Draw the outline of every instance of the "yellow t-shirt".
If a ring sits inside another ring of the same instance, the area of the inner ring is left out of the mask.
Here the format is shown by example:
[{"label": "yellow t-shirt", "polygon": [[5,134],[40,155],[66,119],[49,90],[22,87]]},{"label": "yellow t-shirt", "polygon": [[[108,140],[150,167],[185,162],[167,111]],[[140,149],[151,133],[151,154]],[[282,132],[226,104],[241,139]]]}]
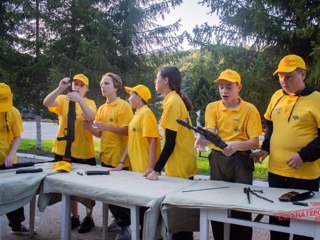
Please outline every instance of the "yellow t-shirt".
[{"label": "yellow t-shirt", "polygon": [[[177,118],[184,121],[188,120],[191,125],[191,120],[188,112],[183,101],[179,95],[175,91],[171,91],[165,98],[163,102],[163,111],[160,124],[163,130],[163,134],[165,135],[166,128],[177,132],[175,147],[172,153],[166,163],[165,168],[165,172],[167,176],[171,176],[185,178],[189,178],[197,174],[198,170],[197,165],[197,159],[196,152],[194,148],[194,143],[195,139],[193,131],[177,123]],[[165,139],[165,136],[162,137]]]},{"label": "yellow t-shirt", "polygon": [[[218,130],[218,134],[224,142],[233,141],[245,141],[257,137],[262,134],[262,128],[260,115],[258,111],[254,105],[241,99],[238,107],[234,109],[229,109],[224,106],[222,100],[213,102],[208,104],[206,108],[205,115],[205,128],[213,128]],[[216,150],[222,150],[213,144],[208,144],[209,147]]]},{"label": "yellow t-shirt", "polygon": [[137,172],[144,172],[148,168],[149,162],[150,144],[147,138],[157,138],[156,144],[155,161],[157,161],[159,157],[161,149],[159,132],[156,118],[154,114],[149,107],[146,105],[136,111],[134,116],[129,125],[128,138],[128,153],[130,161],[131,170]]},{"label": "yellow t-shirt", "polygon": [[[72,144],[71,149],[71,153],[72,157],[80,159],[89,159],[95,157],[94,145],[93,140],[93,135],[87,130],[83,128],[83,118],[84,120],[83,112],[81,108],[79,103],[75,103],[76,109],[75,132],[75,138]],[[69,101],[67,100],[65,95],[59,95],[56,100],[58,105],[55,107],[48,107],[49,111],[54,113],[58,115],[59,123],[57,137],[64,137],[66,133],[65,128],[66,130],[68,118],[67,116],[69,107]],[[61,155],[63,156],[65,154],[66,142],[65,140],[59,141],[55,140],[52,150],[55,154]],[[84,98],[85,103],[93,110],[96,111],[96,106],[94,101]]]},{"label": "yellow t-shirt", "polygon": [[[14,138],[20,136],[24,130],[20,113],[15,107],[11,107],[13,108],[8,112],[6,112],[7,116],[5,119],[5,112],[0,112],[0,160],[0,164],[3,164],[5,158],[9,153],[10,152],[12,143]],[[15,164],[17,159],[15,155],[14,160]]]},{"label": "yellow t-shirt", "polygon": [[[306,96],[294,96],[284,95],[282,90],[278,90],[272,97],[264,117],[268,120],[273,122],[273,131],[270,142],[269,171],[277,175],[302,179],[315,179],[320,177],[320,159],[313,162],[306,162],[298,169],[293,169],[286,164],[287,159],[294,154],[299,151],[315,138],[318,136],[318,130],[320,127],[320,92],[315,92]],[[288,119],[291,112],[291,116],[289,122]]]},{"label": "yellow t-shirt", "polygon": [[[121,127],[128,126],[133,117],[133,113],[131,107],[128,102],[123,100],[118,97],[116,100],[111,103],[106,103],[99,107],[96,116],[96,121],[103,122],[114,126]],[[121,159],[122,156],[126,148],[128,137],[121,135],[108,131],[103,131],[101,137],[101,150],[100,159],[102,163],[116,167]],[[128,167],[130,162],[126,158],[126,162],[125,166]]]}]

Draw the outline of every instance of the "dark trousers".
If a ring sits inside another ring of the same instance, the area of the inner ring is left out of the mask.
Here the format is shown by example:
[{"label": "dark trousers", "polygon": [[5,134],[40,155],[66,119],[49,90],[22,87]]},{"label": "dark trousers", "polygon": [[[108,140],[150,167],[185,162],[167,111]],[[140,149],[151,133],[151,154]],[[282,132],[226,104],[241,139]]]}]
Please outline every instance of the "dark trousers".
[{"label": "dark trousers", "polygon": [[[130,218],[131,214],[130,213],[130,209],[113,205],[109,205],[109,209],[113,215],[117,223],[120,227],[129,227],[131,223],[131,219]],[[140,207],[139,211],[140,219],[139,217],[140,229],[140,237],[142,240],[143,232],[143,227],[144,219],[144,215],[148,208],[146,207]]]},{"label": "dark trousers", "polygon": [[[231,182],[241,183],[248,184],[252,184],[253,178],[254,164],[252,159],[250,159],[250,151],[238,152],[232,156],[228,157],[221,152],[213,150],[209,155],[210,165],[210,180],[221,180]],[[250,227],[243,226],[231,224],[230,229],[230,240],[250,240],[252,237],[252,228]],[[215,240],[223,240],[224,238],[223,222],[211,221],[212,230],[213,234]],[[251,213],[242,212],[238,211],[231,211],[231,217],[240,219],[251,220]]]},{"label": "dark trousers", "polygon": [[24,212],[24,208],[22,207],[6,214],[7,217],[9,222],[9,226],[13,229],[20,229],[21,225],[21,224],[25,219]]},{"label": "dark trousers", "polygon": [[[177,232],[172,234],[172,240],[193,240],[193,232],[181,231],[183,232]],[[194,177],[190,177],[189,180],[194,180]]]},{"label": "dark trousers", "polygon": [[[318,191],[319,189],[319,177],[318,179],[310,180],[299,179],[280,176],[269,172],[268,175],[269,186],[271,187],[280,188],[286,188],[297,189],[313,191]],[[274,240],[289,240],[290,235],[287,233],[278,232],[274,231],[271,231],[270,234],[271,238],[269,239]],[[270,217],[270,218],[269,222],[276,225],[287,226],[289,226],[290,222],[289,220],[281,220],[277,217]],[[314,238],[297,235],[293,235],[293,240],[311,240]]]},{"label": "dark trousers", "polygon": [[[96,165],[96,160],[95,158],[85,159],[80,159],[72,157],[71,158],[71,163],[76,163],[89,165],[94,166]],[[62,161],[63,160],[63,156],[61,155],[55,154],[54,162],[58,161]]]},{"label": "dark trousers", "polygon": [[193,240],[193,232],[176,232],[178,233],[173,233],[172,236],[172,240]]}]

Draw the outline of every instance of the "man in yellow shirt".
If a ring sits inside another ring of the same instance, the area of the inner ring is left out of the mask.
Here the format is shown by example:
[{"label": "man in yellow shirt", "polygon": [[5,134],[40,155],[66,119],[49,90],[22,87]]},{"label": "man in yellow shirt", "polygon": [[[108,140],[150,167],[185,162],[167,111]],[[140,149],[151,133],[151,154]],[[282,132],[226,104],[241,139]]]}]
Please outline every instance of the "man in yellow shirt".
[{"label": "man in yellow shirt", "polygon": [[[16,153],[20,144],[21,139],[21,135],[24,129],[23,128],[21,116],[19,111],[13,106],[11,90],[9,86],[4,83],[0,83],[0,164],[4,164],[4,166],[9,168],[17,161]],[[11,212],[6,214],[9,221],[9,225],[12,229],[12,233],[15,234],[28,235],[29,231],[26,227],[21,224],[25,219],[24,212],[24,208],[22,207]]]},{"label": "man in yellow shirt", "polygon": [[[225,69],[214,82],[218,84],[221,100],[207,104],[205,115],[205,126],[208,130],[219,134],[223,141],[227,142],[227,147],[222,149],[210,143],[208,145],[212,150],[209,156],[210,162],[210,180],[220,180],[248,184],[252,184],[253,179],[254,163],[250,157],[251,151],[249,150],[258,148],[259,144],[258,138],[262,133],[261,119],[258,111],[255,106],[239,97],[239,93],[242,87],[241,78],[239,74],[235,71],[230,69]],[[239,240],[250,240],[252,237],[252,228],[236,225],[231,225],[230,239]],[[218,240],[223,239],[223,223],[212,221],[212,229],[214,238]],[[231,214],[233,217],[251,220],[251,214],[232,210]],[[197,140],[195,146],[201,149],[207,144],[202,135]]]},{"label": "man in yellow shirt", "polygon": [[[129,103],[119,97],[118,98],[118,93],[123,86],[120,76],[114,73],[108,72],[102,76],[100,83],[101,92],[107,101],[102,105],[99,108],[96,115],[94,124],[86,125],[86,128],[97,137],[101,138],[101,150],[100,157],[101,165],[105,167],[116,168],[126,148],[128,140],[128,126],[133,117],[133,113]],[[114,231],[120,228],[120,230],[116,237],[116,240],[132,239],[130,233],[128,226],[130,225],[130,216],[125,208],[120,207],[113,205],[109,205],[109,208],[115,218],[113,222],[108,226],[108,231]],[[123,166],[127,169],[129,168],[129,160],[123,162]]]},{"label": "man in yellow shirt", "polygon": [[[70,86],[70,78],[64,78],[59,82],[59,86],[44,98],[43,104],[52,112],[58,115],[59,123],[57,137],[64,137],[68,119],[69,101],[75,102],[75,110],[76,114],[75,127],[75,139],[71,147],[71,162],[92,165],[96,165],[94,146],[93,139],[93,135],[83,127],[85,121],[94,121],[96,110],[95,102],[85,97],[86,94],[89,89],[89,79],[83,74],[78,74],[73,77],[72,86],[72,91],[65,95],[61,94]],[[71,226],[72,230],[79,226],[78,233],[85,233],[91,230],[94,225],[92,217],[92,209],[87,208],[87,215],[81,224],[80,223],[78,212],[78,206],[76,201],[71,201],[71,213],[72,211]],[[65,153],[66,145],[66,141],[55,140],[52,151],[55,153],[55,161],[61,161]],[[95,205],[93,201],[91,205]]]},{"label": "man in yellow shirt", "polygon": [[[279,81],[282,88],[274,93],[264,115],[266,122],[266,129],[265,138],[261,150],[253,155],[253,159],[258,162],[263,161],[268,154],[269,156],[269,170],[268,179],[270,187],[298,189],[313,191],[319,191],[320,165],[320,93],[305,83],[306,73],[306,65],[303,59],[299,56],[292,54],[281,59],[277,69],[273,75],[278,75]],[[271,231],[271,240],[281,239],[284,240],[289,239],[289,234]],[[288,226],[290,221],[282,221],[274,217],[269,222],[281,225]],[[294,240],[309,240],[313,238],[295,235]]]}]

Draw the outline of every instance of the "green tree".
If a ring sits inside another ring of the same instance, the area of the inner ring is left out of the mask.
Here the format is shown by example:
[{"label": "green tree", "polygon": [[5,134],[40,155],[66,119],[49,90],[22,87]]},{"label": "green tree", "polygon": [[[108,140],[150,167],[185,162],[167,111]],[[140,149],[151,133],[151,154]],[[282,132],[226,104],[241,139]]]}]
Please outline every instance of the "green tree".
[{"label": "green tree", "polygon": [[[320,18],[320,2],[312,0],[303,0],[299,1],[293,0],[284,1],[268,0],[255,0],[251,1],[243,0],[220,1],[202,0],[200,3],[210,8],[212,14],[217,14],[220,20],[220,24],[216,26],[211,26],[206,23],[197,27],[193,31],[194,36],[190,38],[193,44],[204,47],[209,46],[214,44],[245,47],[249,46],[259,53],[265,51],[269,52],[266,54],[277,56],[276,61],[271,63],[275,65],[280,59],[284,55],[293,53],[301,56],[305,59],[310,70],[317,70],[316,75],[319,76],[316,56],[318,55],[317,50],[319,48],[320,40],[319,22]],[[320,81],[317,81],[318,86]]]},{"label": "green tree", "polygon": [[89,96],[97,101],[98,106],[102,101],[98,83],[103,73],[110,71],[117,72],[128,86],[134,83],[144,83],[153,88],[154,71],[156,67],[174,58],[173,54],[165,54],[177,50],[185,34],[177,35],[176,31],[181,27],[179,21],[168,26],[161,26],[157,24],[157,19],[166,15],[172,7],[181,4],[182,0],[145,1],[139,0],[132,1],[124,0],[117,1],[85,0],[50,1],[44,0],[23,0],[9,1],[5,0],[0,2],[0,48],[1,52],[0,61],[0,80],[12,84],[19,109],[27,109],[38,115],[43,112],[48,114],[42,105],[42,98],[55,87],[60,79],[68,74],[71,67],[75,73],[82,72],[88,76],[91,82]]}]

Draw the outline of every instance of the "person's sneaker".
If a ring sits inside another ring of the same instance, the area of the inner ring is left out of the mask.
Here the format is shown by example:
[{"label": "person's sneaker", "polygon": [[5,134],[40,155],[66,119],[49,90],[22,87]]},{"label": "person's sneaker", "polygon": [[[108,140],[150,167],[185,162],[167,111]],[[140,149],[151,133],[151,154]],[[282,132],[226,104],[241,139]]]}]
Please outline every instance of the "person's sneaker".
[{"label": "person's sneaker", "polygon": [[90,231],[95,225],[93,220],[92,217],[87,217],[89,216],[85,217],[83,221],[80,225],[79,230],[78,228],[78,233],[86,233]]},{"label": "person's sneaker", "polygon": [[115,218],[107,228],[107,231],[110,232],[119,232],[121,228],[118,224],[118,222]]},{"label": "person's sneaker", "polygon": [[71,230],[73,230],[79,226],[80,224],[79,215],[78,217],[72,216],[71,219]]},{"label": "person's sneaker", "polygon": [[12,234],[19,235],[29,235],[30,232],[29,229],[22,225],[20,227],[16,228],[12,228]]},{"label": "person's sneaker", "polygon": [[118,234],[117,235],[115,240],[131,240],[131,233],[129,227],[121,227],[121,228]]}]

